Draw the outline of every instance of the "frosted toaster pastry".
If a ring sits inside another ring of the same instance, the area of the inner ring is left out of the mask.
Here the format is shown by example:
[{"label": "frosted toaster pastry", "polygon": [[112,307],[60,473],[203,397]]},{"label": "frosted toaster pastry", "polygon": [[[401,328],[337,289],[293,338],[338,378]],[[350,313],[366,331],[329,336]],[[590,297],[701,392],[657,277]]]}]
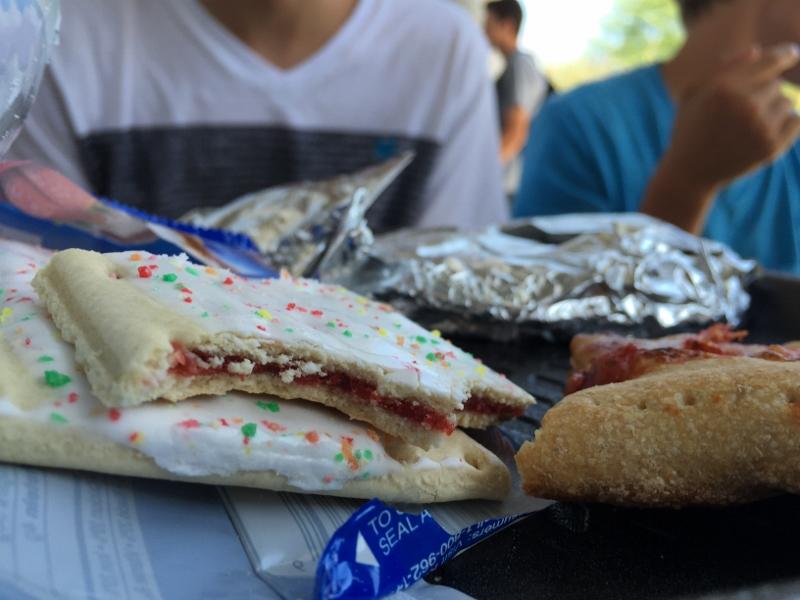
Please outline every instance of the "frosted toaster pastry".
[{"label": "frosted toaster pastry", "polygon": [[428,452],[390,438],[319,404],[239,393],[199,398],[180,403],[156,402],[130,408],[107,408],[93,396],[87,380],[75,366],[73,346],[64,343],[29,285],[31,276],[49,258],[46,252],[15,243],[0,241],[0,461],[86,470],[116,474],[366,498],[377,496],[390,501],[424,502],[503,497],[509,488],[508,470],[495,456],[459,431],[437,448]]},{"label": "frosted toaster pastry", "polygon": [[234,389],[310,400],[325,404],[412,443],[427,447],[459,425],[481,428],[522,413],[534,398],[437,334],[415,324],[386,305],[370,301],[340,287],[284,276],[278,279],[250,280],[190,263],[185,256],[173,257],[131,252],[102,255],[77,249],[57,253],[33,282],[64,338],[76,345],[78,362],[84,367],[95,394],[109,407],[133,406],[159,398],[177,401],[200,394],[218,394]]}]

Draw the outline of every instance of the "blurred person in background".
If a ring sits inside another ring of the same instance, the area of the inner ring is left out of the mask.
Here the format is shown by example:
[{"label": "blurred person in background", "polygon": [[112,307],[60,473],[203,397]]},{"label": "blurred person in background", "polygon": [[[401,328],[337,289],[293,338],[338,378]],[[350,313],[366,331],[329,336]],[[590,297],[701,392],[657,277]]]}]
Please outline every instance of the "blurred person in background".
[{"label": "blurred person in background", "polygon": [[478,26],[458,7],[442,0],[69,0],[64,3],[60,43],[25,128],[11,150],[11,158],[37,160],[60,171],[90,191],[167,217],[177,217],[196,207],[224,205],[242,194],[282,183],[330,177],[374,164],[405,150],[414,150],[416,158],[369,212],[370,223],[378,232],[399,227],[448,225],[475,228],[507,219],[508,207],[502,188],[493,91],[486,70],[488,48]]},{"label": "blurred person in background", "polygon": [[505,68],[496,83],[496,88],[501,135],[500,144],[500,159],[504,168],[504,187],[507,194],[512,198],[519,184],[522,167],[520,155],[526,144],[531,123],[551,88],[546,78],[538,69],[532,56],[518,49],[518,37],[523,17],[522,8],[517,0],[493,0],[486,5],[485,31],[490,44],[505,57]]},{"label": "blurred person in background", "polygon": [[514,211],[517,216],[596,211],[612,212],[639,211],[663,219],[693,233],[725,242],[746,257],[758,258],[766,267],[800,273],[800,120],[791,102],[782,94],[782,80],[799,83],[800,2],[793,0],[679,0],[688,35],[685,44],[670,61],[583,86],[548,103],[534,125],[525,157],[525,169]]}]

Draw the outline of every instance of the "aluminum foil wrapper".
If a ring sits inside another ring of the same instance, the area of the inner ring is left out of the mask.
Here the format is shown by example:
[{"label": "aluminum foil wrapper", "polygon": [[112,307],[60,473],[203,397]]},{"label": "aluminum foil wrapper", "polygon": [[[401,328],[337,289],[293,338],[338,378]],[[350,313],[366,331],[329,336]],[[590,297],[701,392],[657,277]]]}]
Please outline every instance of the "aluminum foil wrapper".
[{"label": "aluminum foil wrapper", "polygon": [[180,220],[199,227],[231,231],[246,234],[255,244],[266,262],[276,269],[286,269],[294,275],[312,277],[338,268],[342,265],[352,263],[364,247],[372,245],[373,235],[367,224],[365,214],[375,201],[413,159],[413,153],[408,152],[375,166],[353,173],[321,181],[305,182],[270,188],[244,196],[221,208],[194,210]]},{"label": "aluminum foil wrapper", "polygon": [[561,337],[588,330],[625,329],[632,333],[652,335],[722,320],[737,324],[751,301],[745,288],[755,274],[757,263],[742,259],[721,243],[698,238],[670,225],[638,214],[580,214],[516,221],[507,227],[469,234],[448,230],[405,230],[380,237],[369,250],[367,258],[347,272],[341,272],[334,278],[343,285],[388,301],[421,322],[454,335],[473,335],[507,340],[527,334]]}]

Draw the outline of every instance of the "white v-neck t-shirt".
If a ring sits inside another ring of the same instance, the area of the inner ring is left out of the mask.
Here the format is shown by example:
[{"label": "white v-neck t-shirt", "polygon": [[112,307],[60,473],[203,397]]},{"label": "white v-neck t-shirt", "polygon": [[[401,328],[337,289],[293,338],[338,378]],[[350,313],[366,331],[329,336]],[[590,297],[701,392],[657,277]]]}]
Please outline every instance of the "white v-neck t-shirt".
[{"label": "white v-neck t-shirt", "polygon": [[444,0],[360,0],[348,20],[326,45],[302,64],[284,71],[268,63],[217,22],[196,0],[64,0],[61,41],[28,120],[11,151],[12,158],[36,159],[57,169],[96,194],[174,218],[198,206],[220,206],[242,194],[273,185],[352,172],[408,149],[416,152],[416,159],[370,211],[370,223],[379,231],[410,225],[478,228],[507,219],[499,161],[495,97],[487,72],[487,46],[478,27],[460,8]]}]

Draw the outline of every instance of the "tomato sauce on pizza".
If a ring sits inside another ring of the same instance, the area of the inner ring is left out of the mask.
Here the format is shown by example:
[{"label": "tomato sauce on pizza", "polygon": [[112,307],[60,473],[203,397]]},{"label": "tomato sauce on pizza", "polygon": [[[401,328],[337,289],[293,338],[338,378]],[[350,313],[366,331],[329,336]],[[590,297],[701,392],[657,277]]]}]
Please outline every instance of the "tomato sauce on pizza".
[{"label": "tomato sauce on pizza", "polygon": [[747,337],[748,331],[735,331],[728,325],[716,324],[696,334],[682,334],[650,340],[627,338],[614,334],[577,335],[571,342],[572,370],[565,389],[565,395],[590,387],[634,379],[668,364],[676,364],[713,358],[730,357],[748,357],[776,361],[800,361],[800,345],[766,345],[741,343]]}]

